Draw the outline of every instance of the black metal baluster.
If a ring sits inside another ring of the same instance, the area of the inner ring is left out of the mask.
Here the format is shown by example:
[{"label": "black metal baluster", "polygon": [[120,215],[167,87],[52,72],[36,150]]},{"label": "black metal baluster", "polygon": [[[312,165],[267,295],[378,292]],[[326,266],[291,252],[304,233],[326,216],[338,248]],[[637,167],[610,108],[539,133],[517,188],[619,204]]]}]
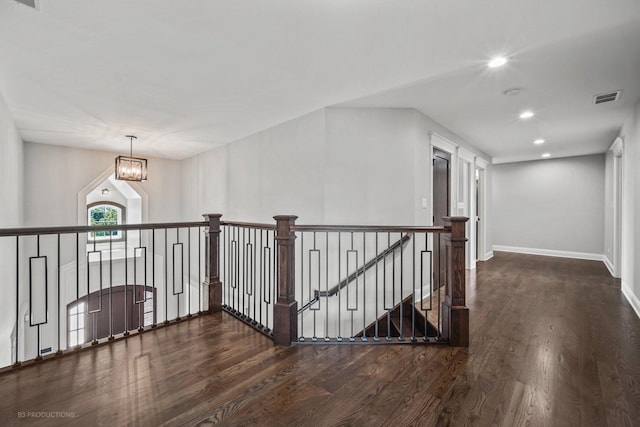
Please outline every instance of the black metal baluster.
[{"label": "black metal baluster", "polygon": [[[341,289],[338,285],[338,322],[337,341],[342,342],[341,331],[341,311],[342,307],[341,302]],[[340,283],[341,271],[341,232],[338,232],[338,283]]]},{"label": "black metal baluster", "polygon": [[192,295],[191,286],[191,235],[192,231],[191,227],[187,227],[188,236],[187,245],[188,248],[187,253],[188,266],[187,285],[188,292],[187,299],[187,304],[188,308],[187,313],[187,318],[192,318],[191,307],[191,293]]},{"label": "black metal baluster", "polygon": [[202,315],[202,303],[201,299],[202,295],[202,253],[201,255],[202,249],[202,243],[201,239],[202,235],[202,228],[198,226],[197,230],[198,236],[198,311],[198,315]]},{"label": "black metal baluster", "polygon": [[[400,282],[399,315],[399,323],[400,327],[399,336],[400,334],[399,340],[404,342],[404,306],[403,302],[404,298],[403,287],[404,283],[403,282],[404,277],[403,272],[404,269],[403,248],[401,244],[398,249],[400,253]],[[400,234],[401,238],[403,236]]]},{"label": "black metal baluster", "polygon": [[[375,307],[376,315],[374,337],[374,341],[379,341],[379,319],[377,314],[379,305],[379,271],[378,269],[379,261],[376,261],[375,266],[375,275],[376,273],[375,286],[376,291],[375,298]],[[378,254],[379,252],[379,233],[375,231],[375,253]],[[385,264],[385,258],[382,257],[383,269]]]},{"label": "black metal baluster", "polygon": [[[32,291],[31,262],[30,258],[30,272],[29,303],[30,326],[33,326],[32,322],[33,320],[33,311],[32,306],[33,298]],[[35,360],[41,360],[42,358],[40,351],[41,346],[40,344],[41,328],[40,330],[41,323],[37,323],[37,338],[36,355]],[[36,238],[37,242],[37,258],[40,258],[40,235],[38,234]],[[48,294],[46,287],[46,260],[45,262],[45,301]],[[45,310],[45,317],[47,314]],[[45,302],[45,307],[47,305]]]},{"label": "black metal baluster", "polygon": [[366,325],[366,304],[367,306],[366,291],[367,288],[366,283],[366,268],[365,270],[366,262],[366,232],[362,232],[363,240],[363,265],[362,269],[363,281],[363,320],[362,341],[367,342]]},{"label": "black metal baluster", "polygon": [[253,263],[252,270],[253,274],[252,285],[253,311],[252,322],[255,326],[257,324],[256,311],[256,300],[258,299],[256,282],[257,280],[256,272],[257,266],[257,229],[253,229],[253,250],[252,265]]},{"label": "black metal baluster", "polygon": [[328,318],[329,314],[329,303],[328,299],[329,291],[329,233],[328,230],[325,234],[325,243],[326,251],[325,260],[326,258],[325,267],[325,295],[327,295],[326,299],[325,310],[325,342],[330,341],[329,328],[329,322]]},{"label": "black metal baluster", "polygon": [[247,230],[245,226],[242,229],[241,243],[242,253],[241,251],[242,260],[241,277],[241,281],[239,291],[240,292],[239,297],[242,296],[242,304],[240,307],[240,312],[242,317],[246,319],[246,303],[247,273],[247,251],[246,234]]},{"label": "black metal baluster", "polygon": [[61,274],[60,270],[61,264],[60,257],[61,247],[60,242],[61,236],[59,232],[57,235],[57,323],[57,348],[56,355],[62,355],[61,344],[61,313],[60,306],[61,304],[60,297],[61,299],[60,290]]},{"label": "black metal baluster", "polygon": [[113,297],[112,293],[113,281],[113,261],[112,263],[113,258],[112,239],[112,233],[109,233],[109,277],[110,275],[109,284],[109,335],[108,340],[110,341],[115,339],[113,332],[113,301],[112,297]]},{"label": "black metal baluster", "polygon": [[151,327],[156,329],[157,323],[157,294],[155,276],[155,233],[156,229],[155,228],[151,230],[152,238],[152,287],[153,306],[152,309],[153,315],[153,319]]},{"label": "black metal baluster", "polygon": [[165,254],[164,255],[165,267],[164,271],[165,281],[164,279],[165,285],[165,317],[164,324],[169,324],[168,315],[169,315],[168,310],[168,229],[164,227],[164,250]]},{"label": "black metal baluster", "polygon": [[[384,284],[385,294],[384,292],[385,300],[385,308],[387,311],[387,341],[391,341],[391,313],[393,309],[393,303],[395,299],[395,253],[391,251],[392,259],[392,297],[391,299],[392,303],[390,309],[386,304],[387,285],[386,282],[386,270],[385,273],[384,280]],[[390,247],[390,234],[388,231],[387,236],[387,251]]]},{"label": "black metal baluster", "polygon": [[19,358],[19,268],[20,264],[19,253],[19,240],[20,236],[18,234],[16,237],[16,318],[15,329],[16,355],[14,365],[12,366],[17,367],[21,365]]},{"label": "black metal baluster", "polygon": [[[301,232],[300,235],[300,268],[301,275],[300,284],[300,301],[303,302],[304,300],[304,258],[303,254],[304,248],[304,232]],[[299,340],[304,342],[304,313],[301,313],[300,320],[300,330],[299,336],[300,336]]]},{"label": "black metal baluster", "polygon": [[441,336],[441,312],[442,308],[441,301],[441,293],[440,288],[442,285],[442,271],[441,266],[442,258],[441,260],[442,255],[441,246],[441,234],[439,233],[437,234],[438,238],[438,271],[437,290],[438,310],[437,309],[438,316],[438,323],[437,334],[436,338],[439,340]]},{"label": "black metal baluster", "polygon": [[[142,301],[140,301],[136,298],[136,303],[138,306],[138,332],[142,332],[144,329],[144,307],[147,300],[146,283],[147,260],[146,259],[146,249],[145,247],[144,272],[144,277],[142,285],[142,292],[144,297]],[[134,267],[134,296],[136,290],[140,288],[137,281],[137,269],[138,268]],[[142,231],[143,230],[139,229],[139,248],[142,249]],[[136,265],[137,256],[136,258],[135,248],[134,251],[134,266]]]},{"label": "black metal baluster", "polygon": [[[318,255],[318,278],[317,282],[318,286],[318,293],[320,290],[320,282],[321,278],[320,271],[320,253],[317,247],[317,238],[315,230],[313,233],[313,251],[317,251]],[[313,334],[312,341],[317,341],[317,310],[313,310]],[[310,258],[309,279],[309,297],[312,298],[311,277],[311,260]],[[317,302],[318,304],[318,309],[320,309],[320,303],[319,298]]]},{"label": "black metal baluster", "polygon": [[[175,321],[181,320],[180,313],[180,297],[183,292],[176,292],[176,269],[175,254],[176,244],[180,243],[179,234],[179,228],[176,227],[176,242],[173,246],[172,260],[173,266],[173,293],[176,297],[176,307],[177,313]],[[180,280],[183,281],[183,270],[181,267],[180,276]],[[183,259],[183,254],[181,250],[181,262]],[[182,289],[182,283],[180,289]]]},{"label": "black metal baluster", "polygon": [[412,330],[411,341],[416,341],[416,333],[415,329],[416,321],[415,314],[416,294],[415,290],[416,282],[416,275],[415,270],[416,266],[415,259],[416,255],[415,246],[415,234],[410,234],[412,242],[412,269],[413,277],[412,284],[413,282],[412,289],[411,312],[412,318]]},{"label": "black metal baluster", "polygon": [[123,336],[130,336],[128,320],[129,313],[128,312],[128,232],[124,230],[124,236],[125,240],[124,245],[124,252],[125,256],[124,261],[124,272],[125,272],[124,276],[125,280],[124,305],[125,326]]},{"label": "black metal baluster", "polygon": [[259,285],[260,292],[259,315],[259,324],[262,328],[264,326],[262,314],[263,314],[263,309],[265,298],[265,249],[263,239],[264,230],[261,229],[259,234],[260,236],[259,240],[260,254],[260,266]]},{"label": "black metal baluster", "polygon": [[[79,312],[78,302],[79,298],[79,247],[80,243],[79,238],[79,233],[76,232],[76,304],[75,302],[78,314]],[[76,349],[80,349],[81,345],[79,338],[78,332],[76,332],[77,342]]]}]

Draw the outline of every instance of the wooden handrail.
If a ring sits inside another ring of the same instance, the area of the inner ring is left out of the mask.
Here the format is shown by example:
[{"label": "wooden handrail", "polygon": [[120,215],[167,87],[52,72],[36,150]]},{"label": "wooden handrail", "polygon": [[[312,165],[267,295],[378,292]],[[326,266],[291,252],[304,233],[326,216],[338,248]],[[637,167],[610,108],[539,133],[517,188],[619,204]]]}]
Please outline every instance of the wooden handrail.
[{"label": "wooden handrail", "polygon": [[223,221],[221,221],[220,225],[233,226],[248,228],[254,229],[269,230],[276,230],[276,226],[277,225],[273,224],[253,223],[249,222]]},{"label": "wooden handrail", "polygon": [[369,232],[383,232],[406,233],[422,233],[426,232],[433,233],[451,233],[451,227],[441,226],[388,226],[366,225],[296,225],[292,227],[292,231],[301,232],[326,231],[338,231]]},{"label": "wooden handrail", "polygon": [[33,227],[11,228],[0,229],[0,237],[36,235],[61,234],[82,233],[100,231],[122,231],[133,230],[131,231],[154,229],[177,228],[202,227],[208,226],[208,222],[184,222],[162,223],[129,224],[117,225],[60,226],[46,227]]}]

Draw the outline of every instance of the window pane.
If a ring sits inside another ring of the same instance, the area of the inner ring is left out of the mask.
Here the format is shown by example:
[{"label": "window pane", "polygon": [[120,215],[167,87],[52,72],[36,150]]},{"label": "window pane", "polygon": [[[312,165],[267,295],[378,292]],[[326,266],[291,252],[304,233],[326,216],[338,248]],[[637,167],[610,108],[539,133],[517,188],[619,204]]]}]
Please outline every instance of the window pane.
[{"label": "window pane", "polygon": [[[119,225],[123,224],[123,211],[121,207],[105,204],[103,205],[97,205],[93,206],[87,210],[88,216],[88,224],[93,226],[112,225]],[[100,239],[107,239],[110,237],[114,237],[117,239],[121,238],[121,231],[98,231],[89,233],[89,240]]]},{"label": "window pane", "polygon": [[71,330],[72,331],[77,329],[78,327],[78,320],[77,315],[71,315],[69,319],[69,330]]}]

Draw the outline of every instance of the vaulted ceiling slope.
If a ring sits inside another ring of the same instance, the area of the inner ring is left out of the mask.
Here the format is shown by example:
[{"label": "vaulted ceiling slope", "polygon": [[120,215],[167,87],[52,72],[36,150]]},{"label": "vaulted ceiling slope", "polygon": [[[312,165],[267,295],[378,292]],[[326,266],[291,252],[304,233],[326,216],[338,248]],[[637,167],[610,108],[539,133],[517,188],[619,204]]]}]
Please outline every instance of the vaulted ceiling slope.
[{"label": "vaulted ceiling slope", "polygon": [[[603,152],[640,96],[640,3],[636,0],[457,0],[307,0],[183,0],[40,0],[40,11],[9,0],[0,0],[0,86],[24,141],[117,151],[126,146],[125,133],[139,136],[136,153],[180,159],[232,141],[315,110],[333,105],[414,107],[437,120],[500,161],[522,160],[540,155],[531,140],[542,136],[555,156]],[[590,99],[595,93],[623,89],[619,102],[595,106]],[[485,61],[499,53],[511,59],[504,68],[488,70]],[[521,108],[533,109],[537,116],[525,124],[516,119]],[[509,98],[501,92],[514,87],[522,89],[519,95]]]}]

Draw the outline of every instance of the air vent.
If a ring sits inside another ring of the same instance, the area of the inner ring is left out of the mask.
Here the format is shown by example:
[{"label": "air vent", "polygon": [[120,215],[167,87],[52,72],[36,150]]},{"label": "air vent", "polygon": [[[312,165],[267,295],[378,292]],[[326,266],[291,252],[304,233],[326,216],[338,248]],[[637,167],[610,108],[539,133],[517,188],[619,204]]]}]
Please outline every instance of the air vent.
[{"label": "air vent", "polygon": [[40,0],[16,0],[16,2],[24,5],[28,6],[37,10],[40,10]]},{"label": "air vent", "polygon": [[620,98],[621,90],[618,90],[618,91],[607,93],[596,95],[594,97],[594,104],[598,104],[617,101]]}]

